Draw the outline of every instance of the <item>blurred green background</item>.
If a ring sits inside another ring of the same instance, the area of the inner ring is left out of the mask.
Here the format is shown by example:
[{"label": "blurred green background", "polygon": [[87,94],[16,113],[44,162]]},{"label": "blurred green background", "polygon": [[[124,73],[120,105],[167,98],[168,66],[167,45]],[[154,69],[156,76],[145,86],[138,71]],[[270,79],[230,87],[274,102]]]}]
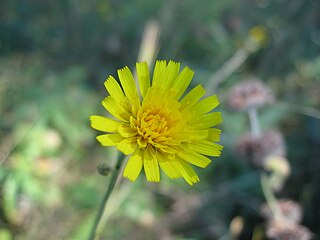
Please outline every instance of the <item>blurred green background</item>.
[{"label": "blurred green background", "polygon": [[[182,180],[170,180],[164,176],[160,184],[147,183],[143,175],[134,183],[124,180],[120,188],[114,195],[102,239],[233,239],[265,239],[265,223],[259,208],[265,201],[259,180],[258,170],[252,168],[235,153],[234,145],[237,138],[249,130],[247,114],[232,111],[226,106],[225,101],[229,89],[240,81],[251,76],[257,76],[272,89],[277,99],[276,103],[259,111],[262,129],[279,129],[284,136],[291,173],[277,197],[288,198],[300,203],[304,213],[302,224],[317,236],[320,232],[320,13],[320,2],[316,0],[254,0],[226,1],[203,0],[199,1],[179,0],[150,1],[146,0],[58,0],[54,1],[0,0],[0,217],[0,240],[23,239],[43,240],[70,239],[79,240],[86,239],[109,179],[98,174],[96,168],[101,162],[113,167],[116,151],[99,146],[95,139],[96,132],[89,128],[89,115],[106,113],[100,103],[107,93],[102,84],[109,74],[116,76],[116,70],[126,65],[133,69],[137,59],[147,60],[152,64],[155,58],[178,61],[196,71],[192,86],[201,83],[218,94],[222,102],[218,110],[223,112],[224,123],[219,126],[223,131],[222,143],[225,147],[222,156],[218,158],[206,169],[197,169],[201,182],[191,187]],[[239,64],[232,62],[226,74],[216,83],[209,82],[226,69],[229,59],[239,60]],[[234,228],[235,219],[240,220],[241,232],[236,236]]]}]

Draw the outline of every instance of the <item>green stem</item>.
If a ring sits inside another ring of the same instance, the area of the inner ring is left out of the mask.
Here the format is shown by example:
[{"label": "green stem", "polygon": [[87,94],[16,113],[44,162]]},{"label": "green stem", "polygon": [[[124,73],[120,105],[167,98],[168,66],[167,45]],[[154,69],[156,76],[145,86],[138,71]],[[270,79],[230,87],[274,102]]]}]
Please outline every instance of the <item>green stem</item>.
[{"label": "green stem", "polygon": [[261,172],[260,178],[262,189],[268,205],[271,210],[271,211],[275,218],[281,218],[282,216],[282,214],[277,203],[277,200],[272,191],[269,184],[266,174],[262,173]]},{"label": "green stem", "polygon": [[90,235],[88,239],[89,240],[99,239],[97,232],[98,227],[101,219],[104,213],[105,208],[107,204],[111,194],[116,184],[122,164],[125,158],[125,156],[121,153],[119,153],[118,156],[115,168],[112,174],[107,190],[102,201],[97,215],[94,222]]},{"label": "green stem", "polygon": [[259,122],[257,110],[256,108],[250,108],[248,111],[250,124],[251,128],[251,132],[253,136],[258,137],[261,133]]}]

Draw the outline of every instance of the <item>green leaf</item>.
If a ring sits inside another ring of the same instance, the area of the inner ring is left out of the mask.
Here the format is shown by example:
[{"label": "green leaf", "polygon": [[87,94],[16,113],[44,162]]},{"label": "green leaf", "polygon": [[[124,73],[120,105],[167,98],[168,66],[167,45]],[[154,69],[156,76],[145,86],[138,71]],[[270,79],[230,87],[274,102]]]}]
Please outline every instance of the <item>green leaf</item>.
[{"label": "green leaf", "polygon": [[3,208],[6,216],[11,223],[16,223],[18,220],[16,205],[17,201],[18,193],[18,184],[14,178],[12,177],[8,177],[5,182],[3,188]]}]

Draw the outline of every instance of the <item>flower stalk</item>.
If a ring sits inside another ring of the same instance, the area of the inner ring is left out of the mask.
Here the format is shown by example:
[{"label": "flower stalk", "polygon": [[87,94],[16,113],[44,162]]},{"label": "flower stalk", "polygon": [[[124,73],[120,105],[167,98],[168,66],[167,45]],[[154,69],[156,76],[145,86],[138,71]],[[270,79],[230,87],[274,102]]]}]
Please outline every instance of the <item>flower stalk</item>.
[{"label": "flower stalk", "polygon": [[257,111],[257,109],[252,107],[248,109],[248,113],[250,122],[251,130],[252,134],[254,137],[258,137],[261,133]]},{"label": "flower stalk", "polygon": [[265,173],[261,173],[260,175],[260,179],[262,188],[262,190],[266,199],[266,201],[268,205],[271,210],[272,214],[273,214],[275,219],[279,219],[282,218],[281,209],[280,211],[279,207],[277,203],[277,200],[272,191],[269,183],[268,178]]},{"label": "flower stalk", "polygon": [[105,208],[107,204],[113,190],[115,186],[120,175],[120,172],[122,164],[125,158],[125,155],[120,152],[118,154],[116,165],[114,170],[112,173],[110,181],[106,192],[102,201],[98,212],[91,230],[88,240],[98,240],[100,235],[101,231],[99,231],[99,225],[102,217],[105,211]]},{"label": "flower stalk", "polygon": [[[260,175],[260,180],[262,188],[263,193],[268,204],[275,218],[278,219],[282,217],[282,216],[281,212],[277,203],[277,200],[271,188],[268,177],[265,173],[261,172]],[[253,137],[258,137],[261,135],[261,131],[259,121],[257,110],[256,108],[252,107],[248,109],[249,120],[251,129],[251,133]]]}]

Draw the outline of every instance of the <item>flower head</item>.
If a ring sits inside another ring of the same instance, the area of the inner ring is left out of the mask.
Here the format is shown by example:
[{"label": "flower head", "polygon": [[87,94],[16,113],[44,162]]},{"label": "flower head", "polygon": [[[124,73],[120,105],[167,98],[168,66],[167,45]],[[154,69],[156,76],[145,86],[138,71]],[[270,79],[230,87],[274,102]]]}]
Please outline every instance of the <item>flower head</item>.
[{"label": "flower head", "polygon": [[129,68],[125,67],[117,71],[121,85],[110,75],[105,82],[105,86],[109,94],[101,103],[112,116],[112,118],[94,115],[90,117],[92,128],[102,131],[107,133],[96,137],[102,146],[114,146],[126,155],[131,155],[122,175],[132,181],[136,180],[143,167],[148,181],[155,182],[160,182],[160,168],[171,178],[177,178],[182,177],[191,185],[200,180],[190,164],[203,168],[207,167],[211,160],[206,156],[220,156],[223,147],[215,142],[219,141],[221,130],[212,127],[222,122],[221,112],[210,112],[220,104],[216,96],[211,96],[201,99],[205,94],[205,89],[199,84],[186,94],[184,93],[191,82],[194,72],[186,66],[180,73],[180,64],[172,61],[157,61],[155,67],[151,84],[149,68],[146,62],[140,62],[136,63],[137,77],[140,88],[137,91],[135,80]]},{"label": "flower head", "polygon": [[251,108],[258,108],[264,106],[273,102],[274,98],[272,93],[270,89],[259,80],[254,78],[245,81],[234,86],[229,92],[227,102],[230,107],[235,110],[240,111],[245,111]]},{"label": "flower head", "polygon": [[255,26],[249,30],[249,35],[250,39],[258,44],[263,45],[266,43],[268,38],[266,29],[262,26]]},{"label": "flower head", "polygon": [[290,224],[288,225],[284,224],[281,222],[273,220],[267,224],[266,230],[266,234],[268,238],[268,239],[277,240],[309,240],[313,238],[313,235],[311,231],[307,228],[299,224],[298,225],[294,224]]},{"label": "flower head", "polygon": [[256,167],[260,167],[263,166],[268,156],[272,155],[281,156],[285,157],[286,153],[285,149],[285,145],[283,137],[281,133],[275,130],[270,131],[266,132],[261,135],[257,136],[252,135],[251,133],[247,133],[243,135],[237,140],[236,144],[235,149],[238,154],[246,159],[248,163]]},{"label": "flower head", "polygon": [[310,230],[303,226],[299,224],[302,219],[302,210],[301,206],[297,203],[291,200],[287,199],[282,199],[276,202],[279,209],[279,215],[275,216],[268,205],[264,204],[261,209],[263,215],[267,222],[266,227],[266,234],[268,238],[278,240],[288,240],[286,239],[295,240],[307,240],[311,239],[313,235]]},{"label": "flower head", "polygon": [[[297,203],[289,199],[281,199],[277,201],[278,206],[282,216],[281,220],[286,222],[290,224],[297,224],[301,222],[302,218],[302,210],[301,206]],[[274,217],[272,212],[270,208],[267,204],[264,204],[261,209],[262,215],[269,221],[273,220]]]}]

